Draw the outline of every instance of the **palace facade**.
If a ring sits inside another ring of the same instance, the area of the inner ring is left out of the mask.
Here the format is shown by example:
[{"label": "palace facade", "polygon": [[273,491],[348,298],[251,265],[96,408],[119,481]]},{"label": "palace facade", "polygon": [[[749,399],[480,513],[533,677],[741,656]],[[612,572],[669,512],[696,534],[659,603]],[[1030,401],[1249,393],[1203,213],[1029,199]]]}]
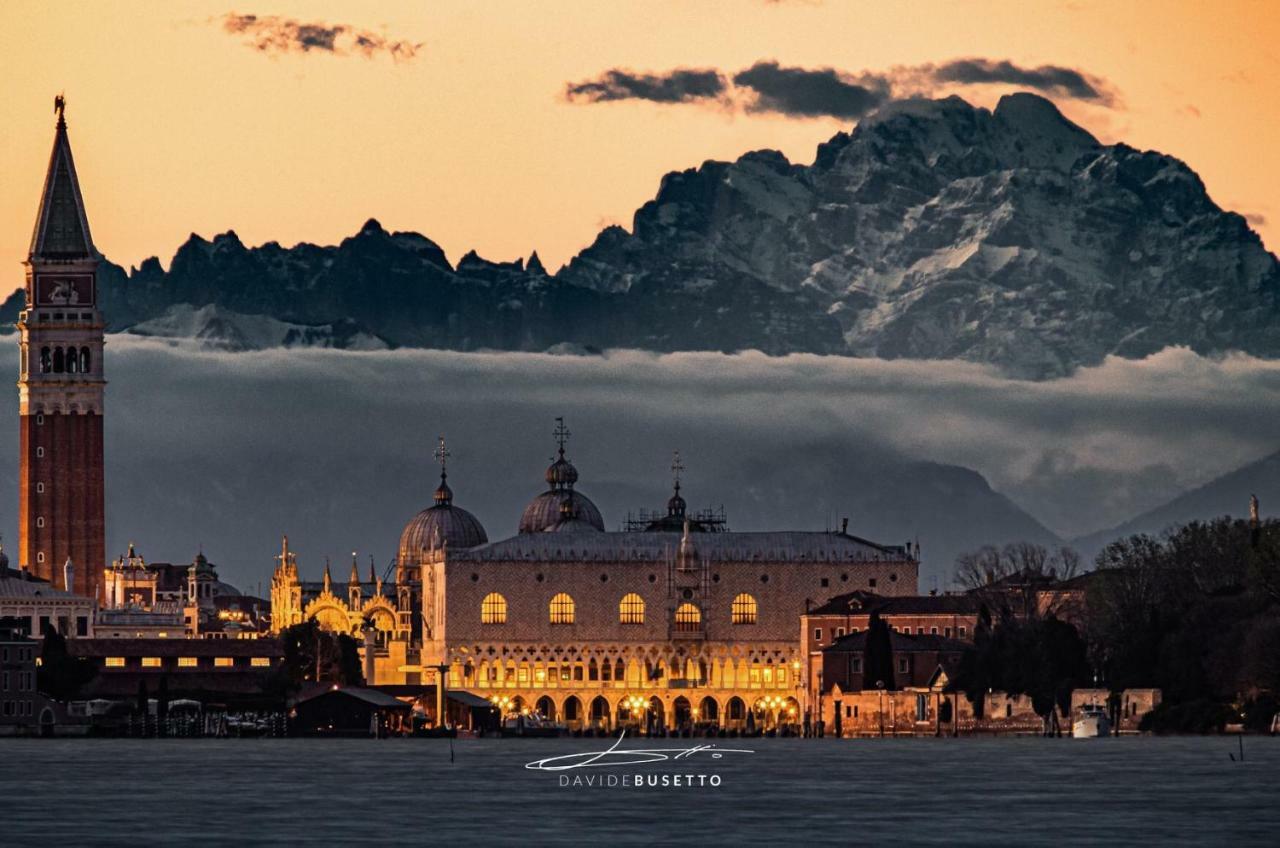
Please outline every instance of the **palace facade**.
[{"label": "palace facade", "polygon": [[486,697],[508,712],[531,711],[573,727],[611,728],[641,721],[651,727],[798,725],[801,721],[803,653],[797,624],[809,605],[836,592],[863,589],[887,596],[915,595],[919,565],[912,546],[885,546],[839,531],[730,532],[721,512],[690,512],[680,490],[677,461],[675,490],[664,511],[627,521],[624,530],[608,531],[598,507],[578,488],[578,471],[565,455],[567,430],[557,430],[558,456],[545,473],[546,486],[524,509],[515,535],[491,543],[476,517],[455,504],[443,467],[433,503],[408,522],[400,538],[394,586],[360,580],[355,568],[344,593],[327,572],[320,585],[301,582],[293,554],[283,550],[271,587],[275,629],[309,619],[375,644],[372,684],[433,682],[438,668],[447,669],[446,685]]}]

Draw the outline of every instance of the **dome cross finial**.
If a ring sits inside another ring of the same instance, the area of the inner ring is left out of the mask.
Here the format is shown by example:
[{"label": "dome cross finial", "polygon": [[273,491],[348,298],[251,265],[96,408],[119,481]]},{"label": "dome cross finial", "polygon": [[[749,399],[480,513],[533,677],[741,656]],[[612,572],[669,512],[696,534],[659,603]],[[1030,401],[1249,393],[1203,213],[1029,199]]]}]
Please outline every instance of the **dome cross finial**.
[{"label": "dome cross finial", "polygon": [[553,437],[557,440],[559,456],[563,458],[565,454],[565,446],[571,434],[565,424],[563,416],[556,417],[557,426],[553,432]]},{"label": "dome cross finial", "polygon": [[451,457],[451,453],[447,450],[445,437],[441,434],[438,438],[438,445],[433,455],[441,467],[442,480],[446,475],[447,467],[447,460]]},{"label": "dome cross finial", "polygon": [[681,475],[685,468],[682,462],[679,449],[676,449],[673,453],[673,460],[671,466],[674,488],[677,493],[680,491]]}]

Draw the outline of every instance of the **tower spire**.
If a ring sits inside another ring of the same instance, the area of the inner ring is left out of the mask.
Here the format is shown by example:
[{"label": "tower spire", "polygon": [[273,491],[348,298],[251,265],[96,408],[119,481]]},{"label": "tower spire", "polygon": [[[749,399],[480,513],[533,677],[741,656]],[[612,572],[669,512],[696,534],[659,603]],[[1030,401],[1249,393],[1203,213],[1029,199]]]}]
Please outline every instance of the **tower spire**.
[{"label": "tower spire", "polygon": [[93,244],[69,141],[65,116],[65,98],[60,95],[55,98],[55,110],[58,116],[54,142],[28,255],[28,261],[68,261],[92,259],[97,255]]}]

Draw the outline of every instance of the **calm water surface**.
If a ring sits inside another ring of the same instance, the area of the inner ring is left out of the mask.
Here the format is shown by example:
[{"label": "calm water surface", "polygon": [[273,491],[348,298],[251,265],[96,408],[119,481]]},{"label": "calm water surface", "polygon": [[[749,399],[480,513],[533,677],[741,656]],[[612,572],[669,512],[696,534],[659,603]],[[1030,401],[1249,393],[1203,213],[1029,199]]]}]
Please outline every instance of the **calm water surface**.
[{"label": "calm water surface", "polygon": [[[526,770],[525,763],[547,757],[607,748],[612,739],[457,740],[451,764],[448,740],[0,740],[0,845],[295,844],[669,844],[822,844],[1057,845],[1117,843],[1276,845],[1280,831],[1280,738],[1246,738],[1244,763],[1230,761],[1235,738],[1056,740],[1010,738],[945,740],[709,740],[722,747],[754,749],[752,754],[696,755],[675,762],[556,772]],[[659,775],[718,774],[719,788],[561,787],[562,777]],[[625,748],[689,746],[696,740],[626,740]]]}]

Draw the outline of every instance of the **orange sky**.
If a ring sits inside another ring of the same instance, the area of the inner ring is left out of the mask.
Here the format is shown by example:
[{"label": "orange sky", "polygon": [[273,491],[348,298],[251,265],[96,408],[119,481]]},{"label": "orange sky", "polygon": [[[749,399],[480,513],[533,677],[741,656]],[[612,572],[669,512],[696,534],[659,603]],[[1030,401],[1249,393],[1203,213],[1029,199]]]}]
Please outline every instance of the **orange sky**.
[{"label": "orange sky", "polygon": [[[795,161],[811,162],[815,146],[848,123],[649,103],[570,104],[561,96],[566,82],[588,79],[613,66],[656,72],[680,66],[714,67],[731,74],[761,59],[854,72],[972,57],[1072,67],[1104,78],[1120,95],[1117,108],[1058,101],[1065,112],[1104,139],[1176,154],[1200,173],[1217,203],[1250,216],[1270,247],[1280,244],[1280,132],[1280,16],[1271,2],[860,3],[744,0],[669,2],[310,2],[58,4],[5,0],[0,12],[0,265],[3,291],[18,285],[52,136],[52,96],[65,90],[72,139],[97,246],[125,266],[157,254],[165,264],[191,231],[208,236],[233,227],[246,243],[337,242],[372,215],[389,228],[420,230],[441,244],[453,262],[471,247],[490,259],[512,259],[536,248],[552,269],[588,243],[604,223],[630,224],[632,210],[654,194],[662,173],[762,147],[778,148]],[[217,20],[230,11],[347,24],[424,45],[412,61],[317,53],[265,56],[224,31]],[[972,101],[991,106],[1007,86],[954,89]]]}]

